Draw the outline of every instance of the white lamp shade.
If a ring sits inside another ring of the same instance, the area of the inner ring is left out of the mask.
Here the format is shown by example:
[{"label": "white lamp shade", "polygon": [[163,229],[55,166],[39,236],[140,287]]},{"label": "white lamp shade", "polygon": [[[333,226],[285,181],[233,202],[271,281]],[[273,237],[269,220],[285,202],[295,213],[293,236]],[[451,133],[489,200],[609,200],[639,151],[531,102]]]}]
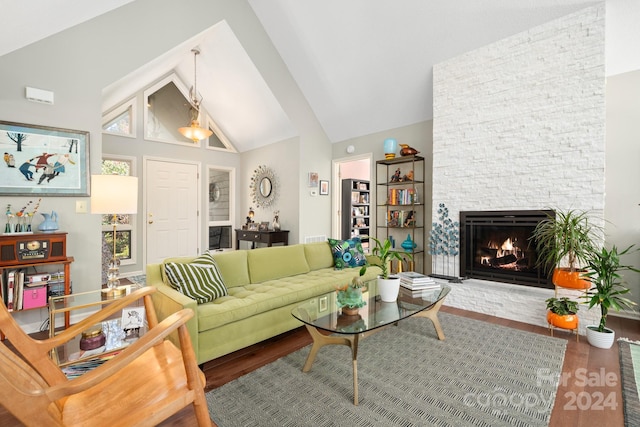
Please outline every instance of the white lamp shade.
[{"label": "white lamp shade", "polygon": [[91,180],[91,213],[96,214],[133,214],[137,213],[138,199],[138,177],[115,175],[92,175]]}]

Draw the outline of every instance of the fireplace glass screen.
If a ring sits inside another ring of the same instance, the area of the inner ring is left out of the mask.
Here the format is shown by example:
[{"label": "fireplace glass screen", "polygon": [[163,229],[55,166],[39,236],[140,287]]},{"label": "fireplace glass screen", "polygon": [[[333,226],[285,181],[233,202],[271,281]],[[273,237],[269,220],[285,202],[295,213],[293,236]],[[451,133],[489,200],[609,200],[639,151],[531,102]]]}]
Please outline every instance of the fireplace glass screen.
[{"label": "fireplace glass screen", "polygon": [[546,211],[474,211],[460,213],[461,235],[461,273],[462,277],[482,279],[537,287],[552,288],[553,286],[544,270],[536,267],[537,255],[535,248],[535,243],[530,241],[530,237],[538,222],[548,217]]}]

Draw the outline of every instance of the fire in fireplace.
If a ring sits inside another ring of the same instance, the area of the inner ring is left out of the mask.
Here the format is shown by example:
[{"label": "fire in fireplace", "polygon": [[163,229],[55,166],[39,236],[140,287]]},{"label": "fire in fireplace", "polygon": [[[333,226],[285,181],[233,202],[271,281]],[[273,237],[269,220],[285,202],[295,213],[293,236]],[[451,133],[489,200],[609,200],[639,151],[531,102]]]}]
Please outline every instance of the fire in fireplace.
[{"label": "fire in fireplace", "polygon": [[466,211],[460,212],[460,244],[461,249],[460,270],[462,278],[475,278],[522,285],[549,288],[554,288],[545,270],[536,266],[537,255],[534,244],[529,239],[538,222],[545,219],[553,211],[523,210],[521,211]]}]

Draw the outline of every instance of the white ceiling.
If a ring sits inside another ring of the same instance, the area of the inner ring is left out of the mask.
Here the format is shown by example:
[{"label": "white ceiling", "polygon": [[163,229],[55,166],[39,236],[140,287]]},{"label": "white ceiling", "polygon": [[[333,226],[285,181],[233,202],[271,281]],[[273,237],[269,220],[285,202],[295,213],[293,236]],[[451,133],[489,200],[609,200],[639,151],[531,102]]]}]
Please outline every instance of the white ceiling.
[{"label": "white ceiling", "polygon": [[[423,121],[432,118],[432,65],[596,3],[588,0],[349,0],[300,1],[296,0],[248,0],[330,139],[334,142]],[[198,44],[203,52],[198,58],[198,88],[204,98],[204,105],[240,152],[294,136],[297,132],[227,24],[221,22],[105,89],[105,109],[174,69],[188,86],[193,81],[193,58],[190,49]],[[88,2],[84,0],[31,0],[24,2],[0,0],[0,56],[125,4],[133,0],[105,0]],[[607,76],[640,69],[640,50],[636,46],[640,36],[640,0],[607,0]]]}]

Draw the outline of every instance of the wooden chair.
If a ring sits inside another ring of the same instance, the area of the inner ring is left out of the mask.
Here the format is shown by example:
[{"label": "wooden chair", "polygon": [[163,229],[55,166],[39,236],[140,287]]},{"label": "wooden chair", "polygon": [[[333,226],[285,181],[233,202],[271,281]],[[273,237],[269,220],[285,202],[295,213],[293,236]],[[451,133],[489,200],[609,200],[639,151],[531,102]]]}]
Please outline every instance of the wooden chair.
[{"label": "wooden chair", "polygon": [[[158,323],[150,296],[156,288],[145,287],[107,305],[101,310],[50,339],[34,340],[23,331],[0,300],[0,330],[7,336],[15,351],[0,342],[0,403],[26,426],[116,426],[155,425],[189,405],[193,405],[199,426],[212,426],[204,394],[205,377],[198,367],[185,323],[193,316],[193,311],[186,309],[178,312]],[[50,357],[50,351],[141,298],[144,300],[149,326],[149,331],[114,357],[97,368],[70,381]],[[177,329],[181,350],[164,338]]]}]

